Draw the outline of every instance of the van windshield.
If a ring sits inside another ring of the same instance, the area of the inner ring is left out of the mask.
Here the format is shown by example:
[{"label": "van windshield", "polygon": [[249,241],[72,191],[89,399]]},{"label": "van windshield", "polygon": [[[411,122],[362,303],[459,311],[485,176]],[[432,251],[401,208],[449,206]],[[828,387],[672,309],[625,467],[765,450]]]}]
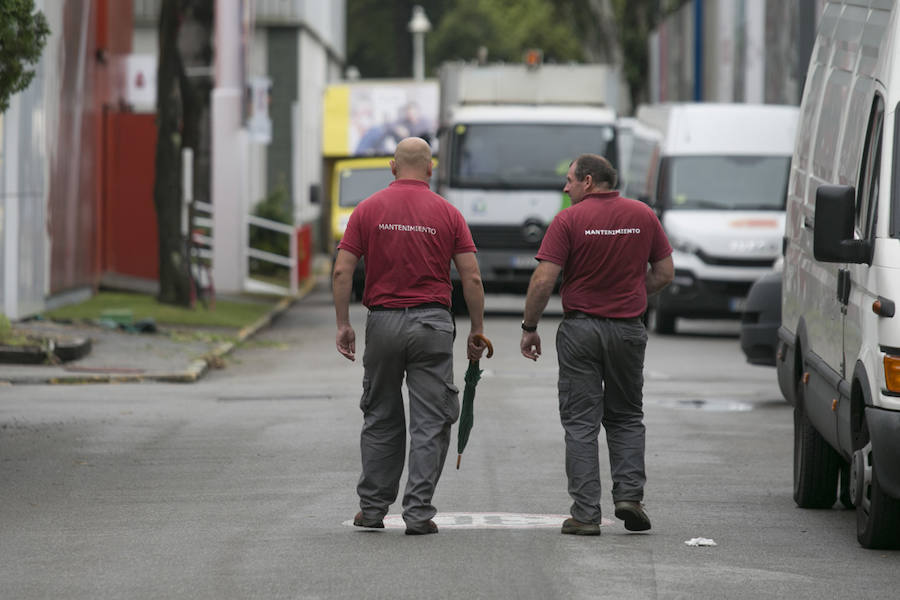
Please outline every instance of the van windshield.
[{"label": "van windshield", "polygon": [[354,207],[374,193],[388,186],[394,178],[389,166],[384,167],[348,169],[341,172],[340,177],[339,206],[344,207]]},{"label": "van windshield", "polygon": [[565,184],[565,177],[572,160],[584,152],[603,155],[615,166],[617,162],[615,132],[613,125],[553,124],[516,124],[488,124],[456,125],[453,133],[450,171],[450,186],[462,188],[497,189],[544,189],[561,190]]},{"label": "van windshield", "polygon": [[666,159],[662,169],[660,195],[664,208],[676,210],[685,209],[754,210],[785,210],[785,205],[790,163],[790,157],[728,156],[700,156],[696,157],[674,157]]}]

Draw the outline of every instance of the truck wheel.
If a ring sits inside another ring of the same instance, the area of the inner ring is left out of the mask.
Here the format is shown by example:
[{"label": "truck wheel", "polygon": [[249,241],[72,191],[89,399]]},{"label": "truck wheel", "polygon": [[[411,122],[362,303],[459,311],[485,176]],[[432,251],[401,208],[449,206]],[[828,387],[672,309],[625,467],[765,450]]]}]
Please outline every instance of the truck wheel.
[{"label": "truck wheel", "polygon": [[[793,488],[793,496],[797,505],[802,508],[831,508],[836,501],[840,459],[839,455],[835,452],[815,429],[802,408],[795,407],[794,411]],[[803,392],[798,384],[798,394]]]},{"label": "truck wheel", "polygon": [[652,311],[652,316],[651,320],[652,324],[652,330],[657,333],[667,335],[675,334],[675,315],[674,315],[657,308]]},{"label": "truck wheel", "polygon": [[873,466],[871,440],[862,448],[854,452],[851,468],[852,496],[856,505],[857,527],[857,540],[863,547],[873,549],[892,549],[900,547],[900,501],[886,495],[881,488]]}]

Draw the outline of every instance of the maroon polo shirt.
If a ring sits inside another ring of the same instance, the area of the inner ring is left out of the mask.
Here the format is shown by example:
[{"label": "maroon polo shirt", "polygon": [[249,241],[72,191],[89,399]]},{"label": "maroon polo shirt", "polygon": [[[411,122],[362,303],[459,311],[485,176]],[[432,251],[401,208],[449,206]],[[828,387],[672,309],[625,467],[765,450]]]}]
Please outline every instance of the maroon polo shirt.
[{"label": "maroon polo shirt", "polygon": [[469,229],[459,210],[437,194],[432,192],[426,182],[410,179],[403,179],[392,182],[387,188],[374,194],[359,204],[351,214],[346,230],[338,247],[365,259],[366,282],[363,300],[365,306],[406,307],[435,302],[450,306],[451,300],[450,261],[455,254],[476,251]]},{"label": "maroon polo shirt", "polygon": [[672,250],[657,216],[646,204],[619,196],[617,191],[587,194],[582,201],[560,212],[548,228],[536,258],[552,262],[563,267],[562,300],[564,311],[577,311],[601,317],[626,318],[640,316],[647,308],[646,277],[648,263],[656,262],[671,254]]}]

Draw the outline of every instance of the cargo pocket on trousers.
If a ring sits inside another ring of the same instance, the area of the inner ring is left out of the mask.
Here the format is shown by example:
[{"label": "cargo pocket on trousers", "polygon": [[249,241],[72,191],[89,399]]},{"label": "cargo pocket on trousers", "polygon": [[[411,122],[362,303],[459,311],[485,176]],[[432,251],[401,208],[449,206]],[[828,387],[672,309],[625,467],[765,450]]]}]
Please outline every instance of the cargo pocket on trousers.
[{"label": "cargo pocket on trousers", "polygon": [[627,358],[628,371],[634,377],[642,377],[646,347],[648,340],[647,330],[642,323],[638,322],[621,331],[622,347],[622,358]]},{"label": "cargo pocket on trousers", "polygon": [[370,398],[371,380],[367,377],[363,377],[363,390],[359,406],[361,410],[365,413],[369,406],[370,402]]},{"label": "cargo pocket on trousers", "polygon": [[459,391],[457,386],[451,382],[445,382],[445,393],[444,400],[445,413],[451,424],[454,423],[458,420],[460,413]]},{"label": "cargo pocket on trousers", "polygon": [[570,399],[571,383],[569,380],[561,379],[558,382],[558,397],[560,417],[564,422],[570,411],[570,404],[569,406]]}]

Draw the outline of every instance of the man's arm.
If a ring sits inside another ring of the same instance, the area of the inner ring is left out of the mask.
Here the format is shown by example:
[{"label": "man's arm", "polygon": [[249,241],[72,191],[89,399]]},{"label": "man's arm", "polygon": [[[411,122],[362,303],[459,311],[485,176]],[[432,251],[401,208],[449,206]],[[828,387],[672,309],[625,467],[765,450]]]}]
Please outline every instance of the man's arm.
[{"label": "man's arm", "polygon": [[[548,302],[562,267],[555,263],[545,260],[540,262],[534,272],[530,281],[526,297],[523,321],[523,325],[536,327]],[[539,334],[535,331],[533,332],[523,331],[520,347],[522,355],[535,361],[541,353],[541,343]]]},{"label": "man's arm", "polygon": [[485,346],[473,338],[477,334],[483,334],[484,308],[484,292],[478,263],[474,252],[466,252],[453,255],[453,260],[460,277],[463,293],[470,319],[470,331],[467,341],[467,356],[469,360],[476,360],[481,359]]},{"label": "man's arm", "polygon": [[355,333],[349,321],[349,308],[353,275],[358,259],[354,254],[339,248],[336,258],[332,278],[333,296],[336,315],[337,329],[336,344],[338,352],[350,360],[355,360]]},{"label": "man's arm", "polygon": [[672,282],[674,277],[674,266],[672,257],[671,255],[651,264],[646,276],[646,288],[648,296],[659,292]]}]

